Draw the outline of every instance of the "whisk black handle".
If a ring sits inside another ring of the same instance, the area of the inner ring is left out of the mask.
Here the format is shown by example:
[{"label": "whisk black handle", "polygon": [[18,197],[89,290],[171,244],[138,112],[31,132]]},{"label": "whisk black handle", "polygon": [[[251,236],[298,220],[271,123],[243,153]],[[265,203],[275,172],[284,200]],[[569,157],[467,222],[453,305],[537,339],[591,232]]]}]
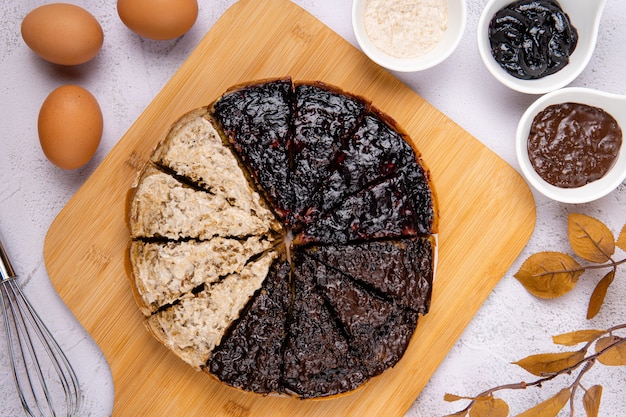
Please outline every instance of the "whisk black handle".
[{"label": "whisk black handle", "polygon": [[0,240],[0,282],[15,278],[16,275],[9,260],[6,252]]}]

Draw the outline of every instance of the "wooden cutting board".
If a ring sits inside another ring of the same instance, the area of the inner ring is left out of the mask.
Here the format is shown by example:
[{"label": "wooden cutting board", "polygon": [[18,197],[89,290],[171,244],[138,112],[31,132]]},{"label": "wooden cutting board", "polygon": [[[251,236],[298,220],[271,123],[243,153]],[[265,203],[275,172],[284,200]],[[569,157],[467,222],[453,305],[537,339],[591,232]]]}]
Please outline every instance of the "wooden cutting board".
[{"label": "wooden cutting board", "polygon": [[[403,416],[498,281],[502,278],[528,241],[535,225],[535,204],[529,188],[515,170],[469,134],[307,12],[287,0],[242,0],[227,10],[184,63],[53,222],[45,240],[44,257],[51,280],[67,305],[101,348],[110,365],[115,385],[114,416],[221,416],[228,417],[267,416]],[[210,103],[231,85],[251,80],[289,75],[296,80],[322,80],[369,99],[408,131],[432,173],[440,205],[439,260],[430,314],[422,319],[407,352],[399,364],[354,393],[336,399],[305,402],[289,398],[263,397],[236,391],[187,366],[149,335],[142,323],[142,316],[135,304],[123,265],[129,236],[125,225],[125,195],[139,171],[175,119],[190,110]]]}]

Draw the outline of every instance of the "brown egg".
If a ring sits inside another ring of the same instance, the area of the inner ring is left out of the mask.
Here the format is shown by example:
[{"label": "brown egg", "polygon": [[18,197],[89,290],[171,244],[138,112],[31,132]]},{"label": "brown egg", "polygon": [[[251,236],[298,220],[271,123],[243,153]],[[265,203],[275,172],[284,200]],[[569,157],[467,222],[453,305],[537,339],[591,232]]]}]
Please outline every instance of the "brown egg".
[{"label": "brown egg", "polygon": [[22,21],[21,30],[22,36],[26,44],[38,55],[45,60],[59,65],[77,65],[87,62],[97,55],[103,43],[103,32],[101,26],[94,16],[80,7],[71,4],[61,3],[54,3],[41,6],[31,11]]},{"label": "brown egg", "polygon": [[118,0],[117,5],[118,13],[122,21],[130,30],[143,37],[156,40],[167,40],[176,38],[184,34],[192,27],[196,20],[198,15],[198,7],[197,0]]},{"label": "brown egg", "polygon": [[66,85],[53,90],[42,104],[38,119],[38,132],[41,146],[45,155],[54,165],[67,170],[79,168],[85,164],[92,158],[98,147],[101,139],[103,128],[103,119],[100,107],[94,96],[84,88],[73,85]]}]

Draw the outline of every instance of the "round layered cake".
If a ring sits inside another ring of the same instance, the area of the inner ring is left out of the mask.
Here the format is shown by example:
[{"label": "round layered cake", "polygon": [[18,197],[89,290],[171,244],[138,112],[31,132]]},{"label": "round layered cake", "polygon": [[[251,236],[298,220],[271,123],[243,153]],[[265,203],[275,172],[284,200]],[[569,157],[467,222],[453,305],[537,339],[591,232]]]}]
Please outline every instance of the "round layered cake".
[{"label": "round layered cake", "polygon": [[397,363],[405,353],[421,315],[428,313],[432,291],[437,215],[435,197],[428,172],[406,135],[395,122],[364,99],[320,82],[295,82],[287,78],[259,81],[233,87],[208,106],[186,114],[178,120],[158,146],[129,193],[127,218],[131,237],[129,248],[129,278],[139,307],[152,334],[185,362],[233,387],[260,394],[287,394],[303,398],[323,398],[352,391]]}]

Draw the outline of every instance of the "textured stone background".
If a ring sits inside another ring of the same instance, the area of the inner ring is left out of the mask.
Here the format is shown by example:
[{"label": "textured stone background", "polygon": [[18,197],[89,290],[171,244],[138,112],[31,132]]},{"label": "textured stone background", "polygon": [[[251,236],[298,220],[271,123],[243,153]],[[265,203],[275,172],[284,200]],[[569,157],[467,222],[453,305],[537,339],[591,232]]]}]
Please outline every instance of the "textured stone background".
[{"label": "textured stone background", "polygon": [[[90,11],[100,21],[105,33],[104,46],[98,57],[89,63],[73,68],[61,68],[42,61],[27,48],[20,36],[20,21],[31,9],[50,1],[4,0],[0,4],[0,109],[0,232],[25,289],[77,367],[90,416],[108,416],[112,407],[113,389],[107,364],[98,349],[65,307],[49,282],[43,260],[43,242],[49,224],[166,82],[233,0],[199,0],[200,14],[195,26],[181,39],[162,42],[143,40],[132,33],[119,21],[114,1],[70,0]],[[526,257],[540,250],[557,250],[571,253],[567,241],[567,214],[579,212],[600,218],[617,234],[625,222],[626,187],[622,184],[616,191],[596,202],[577,206],[552,202],[536,193],[537,213],[536,230],[526,248],[490,296],[407,414],[411,417],[441,416],[458,410],[461,404],[449,404],[442,400],[445,392],[473,395],[493,386],[535,378],[510,363],[531,354],[558,350],[551,342],[551,335],[586,328],[605,328],[625,321],[626,272],[619,271],[602,312],[590,322],[585,319],[587,301],[599,276],[587,273],[572,292],[558,300],[546,301],[531,297],[512,276]],[[520,114],[538,97],[514,92],[497,83],[482,65],[476,45],[476,26],[485,1],[469,0],[467,28],[459,48],[447,61],[432,69],[420,73],[396,74],[399,78],[516,168],[517,163],[514,151],[514,134]],[[40,104],[51,90],[67,82],[82,85],[96,96],[103,110],[105,125],[101,146],[91,162],[79,170],[67,172],[55,168],[44,158],[38,143],[36,125]],[[586,71],[571,85],[595,88],[614,93],[626,94],[626,8],[621,0],[609,0],[603,15],[597,49]],[[597,382],[605,386],[600,416],[626,416],[626,370],[596,366],[584,380],[587,388]],[[299,4],[352,43],[356,43],[351,27],[351,2],[347,0],[297,0]],[[0,332],[0,416],[20,416],[21,412],[9,374],[4,333]],[[559,380],[542,388],[503,394],[511,406],[511,414],[516,415],[565,386],[567,382]],[[585,413],[579,404],[577,415]],[[76,275],[77,280],[90,277]]]}]

